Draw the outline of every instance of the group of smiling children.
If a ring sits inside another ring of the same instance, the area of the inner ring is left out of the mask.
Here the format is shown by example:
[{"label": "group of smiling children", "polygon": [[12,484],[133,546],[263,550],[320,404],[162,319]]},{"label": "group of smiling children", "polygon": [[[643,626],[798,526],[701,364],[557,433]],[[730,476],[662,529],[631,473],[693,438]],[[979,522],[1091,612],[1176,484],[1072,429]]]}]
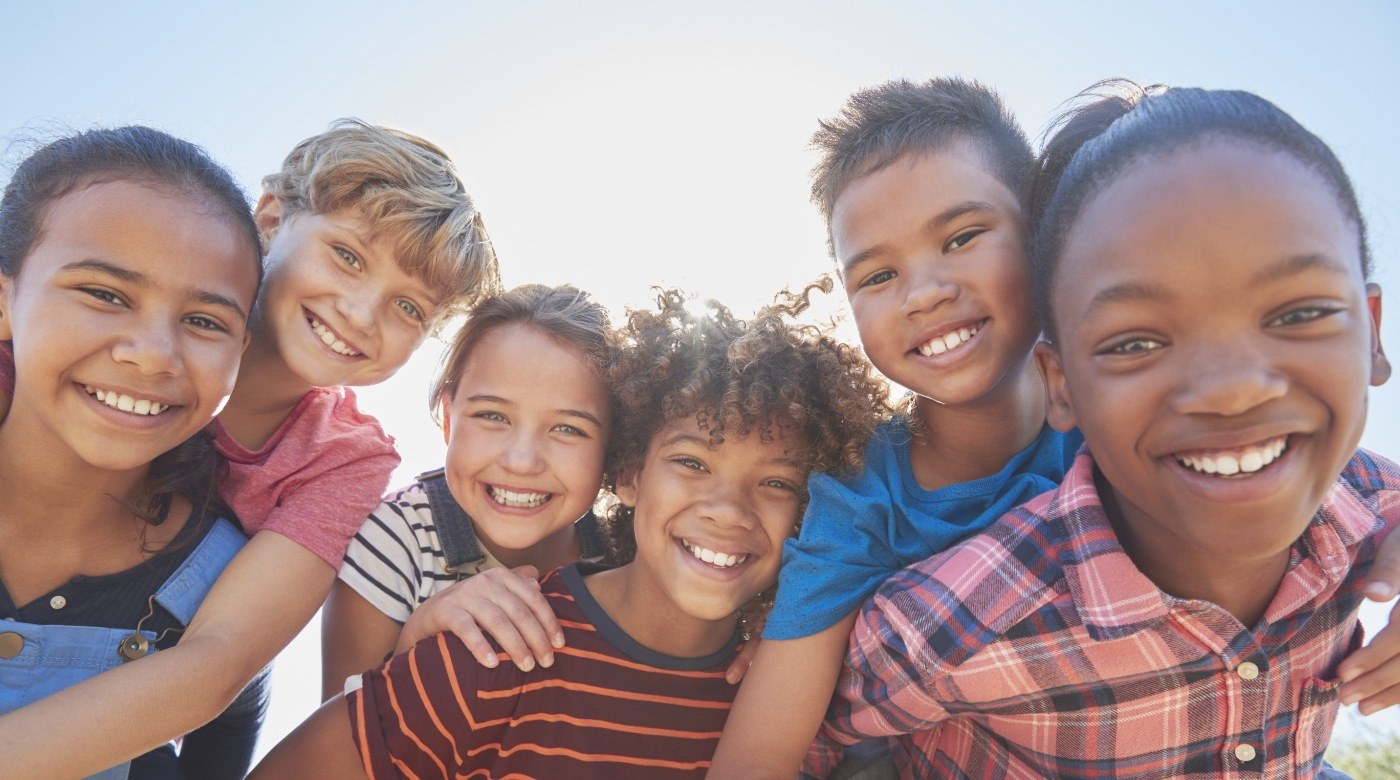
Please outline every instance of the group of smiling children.
[{"label": "group of smiling children", "polygon": [[[0,777],[237,778],[247,773],[267,697],[267,665],[323,603],[323,705],[254,770],[255,778],[607,777],[1337,777],[1322,759],[1338,706],[1359,701],[1365,713],[1400,702],[1400,625],[1361,645],[1359,600],[1394,596],[1399,557],[1400,468],[1359,449],[1368,389],[1389,377],[1363,219],[1349,180],[1329,148],[1274,105],[1250,93],[1098,84],[1056,123],[1039,157],[995,94],[973,81],[939,79],[864,89],[817,132],[813,188],[864,353],[798,321],[813,287],[741,320],[716,303],[698,314],[671,290],[615,328],[590,296],[567,285],[503,290],[483,222],[443,152],[420,137],[347,121],[295,148],[251,211],[229,175],[197,148],[146,127],[91,131],[47,144],[17,167],[0,205],[0,655]],[[445,466],[382,498],[398,454],[347,388],[388,379],[430,332],[467,312],[429,396],[448,445]],[[895,409],[875,370],[910,393]]]}]

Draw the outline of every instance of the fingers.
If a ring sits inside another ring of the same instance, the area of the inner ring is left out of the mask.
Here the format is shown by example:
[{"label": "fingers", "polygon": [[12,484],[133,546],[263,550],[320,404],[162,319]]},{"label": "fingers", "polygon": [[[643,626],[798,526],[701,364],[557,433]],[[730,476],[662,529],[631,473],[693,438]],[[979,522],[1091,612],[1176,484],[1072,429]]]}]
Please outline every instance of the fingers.
[{"label": "fingers", "polygon": [[1350,655],[1338,666],[1338,676],[1345,682],[1338,690],[1339,701],[1344,705],[1357,703],[1362,714],[1367,715],[1400,703],[1400,621],[1400,602],[1391,611],[1388,624],[1376,634],[1368,644]]},{"label": "fingers", "polygon": [[726,671],[725,678],[731,684],[738,684],[747,673],[754,659],[761,641],[757,636],[743,645],[733,661]]},{"label": "fingers", "polygon": [[1366,597],[1376,601],[1386,601],[1400,593],[1400,533],[1390,532],[1381,543],[1374,560],[1366,576],[1363,592]]}]

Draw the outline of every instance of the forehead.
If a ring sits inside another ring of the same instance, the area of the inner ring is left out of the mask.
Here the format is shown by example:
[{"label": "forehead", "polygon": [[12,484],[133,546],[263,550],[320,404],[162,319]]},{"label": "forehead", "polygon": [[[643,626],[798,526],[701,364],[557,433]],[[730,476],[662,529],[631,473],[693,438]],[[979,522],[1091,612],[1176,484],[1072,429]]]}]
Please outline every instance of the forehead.
[{"label": "forehead", "polygon": [[1086,305],[1099,290],[1146,279],[1185,290],[1247,287],[1270,267],[1302,258],[1318,258],[1361,281],[1361,263],[1356,227],[1343,212],[1325,179],[1292,157],[1251,143],[1216,139],[1133,162],[1087,201],[1066,234],[1053,296],[1057,318],[1067,304]]},{"label": "forehead", "polygon": [[770,421],[765,432],[753,430],[741,437],[726,429],[723,442],[717,445],[710,443],[713,423],[701,425],[702,414],[708,422],[714,419],[712,410],[705,410],[695,415],[666,422],[651,438],[649,450],[653,451],[665,446],[701,446],[713,452],[730,457],[758,462],[776,462],[782,465],[803,469],[806,441],[805,437],[780,427]]},{"label": "forehead", "polygon": [[25,270],[34,262],[52,264],[52,270],[78,260],[99,260],[128,268],[173,288],[217,290],[249,308],[257,285],[257,260],[247,236],[229,219],[220,206],[207,197],[172,186],[119,180],[94,183],[77,189],[49,205],[38,240],[25,262]]},{"label": "forehead", "polygon": [[890,236],[923,224],[935,215],[964,202],[974,201],[985,203],[1006,216],[1021,217],[1019,198],[988,168],[986,154],[979,144],[967,139],[954,138],[935,149],[920,149],[902,155],[885,166],[855,178],[842,189],[833,203],[831,222],[832,242],[839,262]]},{"label": "forehead", "polygon": [[607,388],[600,374],[579,349],[535,327],[521,323],[509,323],[490,328],[471,349],[463,364],[457,397],[470,396],[479,389],[511,397],[537,397],[551,404],[567,405],[566,400],[586,397],[595,405],[608,406]]}]

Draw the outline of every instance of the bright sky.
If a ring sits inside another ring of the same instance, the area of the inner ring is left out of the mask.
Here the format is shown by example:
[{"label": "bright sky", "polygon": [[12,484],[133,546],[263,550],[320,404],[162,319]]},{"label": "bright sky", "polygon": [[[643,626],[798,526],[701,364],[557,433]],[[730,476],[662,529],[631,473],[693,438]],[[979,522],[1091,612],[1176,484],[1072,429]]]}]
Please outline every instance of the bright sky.
[{"label": "bright sky", "polygon": [[[1034,136],[1060,102],[1096,80],[1117,75],[1174,85],[1248,89],[1274,101],[1333,146],[1357,185],[1382,286],[1400,294],[1400,103],[1389,93],[1400,70],[1400,5],[1370,2],[1299,3],[951,2],[664,3],[244,2],[205,9],[190,3],[28,3],[0,0],[0,68],[6,88],[0,111],[1,181],[34,140],[99,125],[147,123],[201,144],[234,171],[252,198],[292,145],[345,115],[400,127],[435,140],[452,154],[485,215],[508,283],[572,281],[615,309],[645,302],[650,285],[670,282],[747,312],[785,285],[800,283],[828,269],[822,224],[807,199],[808,137],[851,91],[894,77],[968,76],[997,87]],[[405,460],[393,484],[441,463],[443,449],[424,402],[440,346],[430,343],[396,378],[361,393],[362,404],[397,437]],[[277,665],[275,708],[263,740],[276,740],[314,707],[318,679],[315,623]],[[1371,393],[1372,412],[1363,444],[1393,458],[1400,457],[1399,379]],[[1400,358],[1400,317],[1384,322],[1384,340]],[[1363,617],[1373,624],[1384,611],[1372,608]]]}]

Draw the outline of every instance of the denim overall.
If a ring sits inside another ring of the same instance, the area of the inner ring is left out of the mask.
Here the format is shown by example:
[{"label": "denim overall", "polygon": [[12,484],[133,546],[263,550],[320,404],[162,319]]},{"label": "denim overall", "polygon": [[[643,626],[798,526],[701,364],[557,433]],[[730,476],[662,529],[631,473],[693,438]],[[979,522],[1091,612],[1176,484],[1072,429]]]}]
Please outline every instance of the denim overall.
[{"label": "denim overall", "polygon": [[[133,634],[133,628],[106,628],[60,625],[38,625],[12,621],[0,621],[0,714],[14,710],[122,664],[125,659],[117,652],[121,643]],[[218,519],[187,558],[154,594],[155,601],[183,626],[189,623],[218,576],[247,540],[229,521]],[[103,780],[126,780],[129,762],[91,776]],[[154,632],[143,629],[141,633],[152,646],[157,638]]]},{"label": "denim overall", "polygon": [[[419,475],[417,479],[423,486],[428,497],[433,520],[445,559],[447,571],[462,579],[478,572],[486,558],[479,545],[471,520],[451,494],[446,481],[444,468],[438,468]],[[600,560],[606,551],[606,542],[595,515],[591,509],[574,523],[579,539],[582,560]]]}]

